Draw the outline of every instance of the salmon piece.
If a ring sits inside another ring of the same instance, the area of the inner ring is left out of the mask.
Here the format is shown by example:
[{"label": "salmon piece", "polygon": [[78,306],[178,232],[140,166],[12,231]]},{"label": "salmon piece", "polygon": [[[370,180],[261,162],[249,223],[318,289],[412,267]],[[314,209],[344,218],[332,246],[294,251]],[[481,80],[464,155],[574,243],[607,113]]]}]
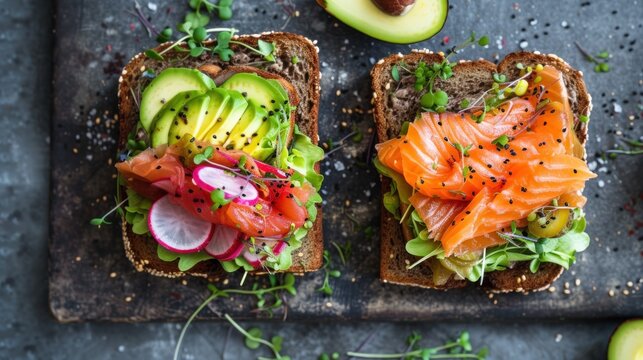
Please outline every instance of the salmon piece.
[{"label": "salmon piece", "polygon": [[493,194],[486,188],[468,205],[464,212],[456,216],[454,220],[444,234],[441,241],[447,256],[451,255],[460,244],[469,239],[510,227],[511,222],[525,218],[535,209],[551,202],[551,200],[564,194],[582,189],[586,181],[597,176],[588,170],[585,163],[576,157],[568,155],[550,155],[531,160],[514,169],[521,176],[511,178],[499,193]]},{"label": "salmon piece", "polygon": [[119,162],[115,166],[122,177],[126,181],[127,185],[139,194],[147,198],[156,199],[163,195],[163,191],[149,185],[154,182],[161,180],[169,179],[176,188],[184,185],[185,173],[183,166],[177,158],[166,153],[166,148],[163,147],[155,149],[148,149],[140,153],[128,161]]},{"label": "salmon piece", "polygon": [[378,154],[379,160],[386,166],[391,169],[392,169],[401,174],[403,173],[401,156],[400,149],[400,145],[404,140],[404,138],[400,136],[400,137],[392,139],[382,143],[376,145],[375,148]]},{"label": "salmon piece", "polygon": [[428,197],[420,193],[416,192],[409,199],[409,201],[425,224],[429,233],[430,238],[436,240],[440,240],[444,232],[451,222],[453,218],[465,208],[467,204],[462,201],[448,200],[432,197]]},{"label": "salmon piece", "polygon": [[494,233],[489,233],[470,239],[464,241],[460,244],[454,249],[453,254],[457,255],[461,255],[466,254],[472,252],[481,251],[486,248],[493,246],[500,245],[506,243],[506,240],[502,239],[497,233],[493,232]]},{"label": "salmon piece", "polygon": [[558,205],[561,206],[579,207],[581,208],[587,203],[587,198],[578,192],[569,192],[561,195],[558,199]]},{"label": "salmon piece", "polygon": [[[139,194],[151,199],[157,199],[169,192],[172,196],[171,201],[187,210],[194,216],[215,224],[222,224],[239,230],[248,236],[284,236],[290,232],[291,226],[302,227],[308,218],[308,213],[304,205],[316,190],[308,183],[296,188],[288,181],[268,180],[256,185],[260,194],[259,202],[254,206],[232,202],[216,210],[212,210],[213,204],[209,193],[198,187],[193,181],[190,174],[194,166],[191,160],[195,153],[201,153],[206,147],[198,142],[184,139],[169,147],[161,147],[146,150],[126,161],[117,163],[116,167],[123,178],[127,181],[127,185]],[[257,178],[261,178],[265,175],[249,155],[241,151],[226,151],[214,149],[209,161],[231,168],[237,168],[240,158],[246,156],[245,169]],[[160,180],[170,180],[170,184],[161,189],[150,184]],[[184,167],[184,162],[193,165]]]},{"label": "salmon piece", "polygon": [[[530,75],[528,93],[523,97],[511,99],[486,115],[480,123],[476,123],[470,114],[454,113],[425,113],[409,125],[407,134],[376,146],[378,157],[385,165],[401,174],[416,191],[410,200],[434,237],[442,242],[446,256],[476,251],[505,242],[495,232],[508,230],[513,222],[525,227],[527,216],[535,209],[556,199],[571,206],[583,206],[586,200],[580,193],[586,180],[596,177],[582,160],[584,154],[574,130],[574,117],[562,73],[549,65]],[[510,140],[506,145],[494,144],[495,140],[504,135]]]},{"label": "salmon piece", "polygon": [[[533,95],[528,98],[533,106],[537,106],[537,102],[548,99],[552,103],[558,103],[563,107],[559,110],[565,115],[566,126],[569,130],[567,134],[564,138],[564,146],[568,151],[567,153],[583,159],[585,151],[573,128],[575,119],[569,101],[569,95],[564,80],[563,74],[554,67],[547,65],[540,71],[532,75],[533,78],[540,77],[540,82],[530,81],[529,93]],[[541,96],[539,91],[541,88],[545,91]]]}]

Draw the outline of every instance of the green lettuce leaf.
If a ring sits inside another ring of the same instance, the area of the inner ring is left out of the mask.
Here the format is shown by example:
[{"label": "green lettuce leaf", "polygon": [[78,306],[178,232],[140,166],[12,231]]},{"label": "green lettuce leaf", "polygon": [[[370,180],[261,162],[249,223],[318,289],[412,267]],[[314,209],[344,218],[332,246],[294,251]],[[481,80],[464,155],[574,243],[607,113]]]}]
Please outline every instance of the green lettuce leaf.
[{"label": "green lettuce leaf", "polygon": [[283,169],[289,168],[295,171],[293,178],[294,181],[300,181],[304,179],[314,186],[316,190],[320,190],[323,179],[323,176],[315,171],[315,164],[324,158],[324,150],[312,143],[311,139],[300,131],[297,125],[294,127],[293,144],[290,150],[284,148],[279,154],[279,158],[277,164]]},{"label": "green lettuce leaf", "polygon": [[194,253],[183,254],[179,254],[171,251],[167,249],[160,245],[157,245],[157,256],[162,260],[168,262],[172,262],[179,258],[178,265],[178,269],[181,271],[187,271],[194,267],[198,263],[203,261],[212,259],[213,258],[203,251]]}]

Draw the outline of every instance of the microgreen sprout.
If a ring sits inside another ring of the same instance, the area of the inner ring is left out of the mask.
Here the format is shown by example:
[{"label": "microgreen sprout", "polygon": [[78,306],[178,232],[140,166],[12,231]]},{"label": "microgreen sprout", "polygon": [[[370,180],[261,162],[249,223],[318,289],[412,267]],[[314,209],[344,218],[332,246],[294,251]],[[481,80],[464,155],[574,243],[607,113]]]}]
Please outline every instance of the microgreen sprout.
[{"label": "microgreen sprout", "polygon": [[319,291],[328,296],[332,295],[333,289],[330,284],[330,277],[337,278],[341,277],[341,272],[336,269],[332,269],[332,263],[330,253],[328,250],[324,250],[323,257],[324,261],[324,265],[321,267],[324,271],[324,280],[321,288],[317,289]]},{"label": "microgreen sprout", "polygon": [[112,223],[106,220],[108,216],[117,211],[122,214],[122,210],[121,207],[127,202],[128,198],[126,198],[120,202],[113,208],[101,217],[99,218],[94,218],[90,220],[90,224],[98,227],[99,228],[103,225],[109,225]]},{"label": "microgreen sprout", "polygon": [[318,360],[336,360],[340,359],[340,355],[338,352],[334,352],[330,354],[330,355],[326,353],[322,353],[318,358]]},{"label": "microgreen sprout", "polygon": [[444,90],[434,90],[434,86],[436,79],[446,80],[453,76],[453,71],[452,69],[455,64],[450,62],[449,58],[461,50],[473,44],[477,43],[481,46],[486,46],[489,42],[489,38],[485,36],[477,38],[475,33],[471,33],[473,34],[462,43],[449,49],[444,59],[441,63],[436,63],[428,64],[423,61],[419,61],[416,68],[411,71],[404,62],[395,63],[391,68],[391,76],[394,81],[400,82],[401,78],[400,73],[400,69],[412,74],[414,77],[414,87],[417,92],[426,91],[420,98],[420,104],[423,111],[427,111],[441,113],[445,112],[449,101],[449,96]]},{"label": "microgreen sprout", "polygon": [[493,144],[499,147],[503,147],[508,144],[509,140],[510,140],[508,136],[504,134],[502,135],[501,135],[492,141],[492,145]]},{"label": "microgreen sprout", "polygon": [[421,339],[418,333],[413,333],[407,339],[407,343],[410,347],[404,353],[376,353],[354,352],[347,352],[346,355],[353,358],[372,359],[406,359],[410,360],[419,359],[423,360],[434,359],[485,359],[488,355],[488,349],[484,347],[476,353],[473,352],[469,333],[465,331],[461,333],[458,338],[443,345],[434,347],[421,347],[417,344]]},{"label": "microgreen sprout", "polygon": [[622,139],[628,146],[627,148],[618,146],[616,149],[612,149],[605,151],[612,159],[616,158],[619,155],[639,155],[643,154],[643,142],[637,141],[638,140]]},{"label": "microgreen sprout", "polygon": [[[244,336],[244,343],[246,347],[252,350],[258,349],[261,344],[267,347],[272,351],[275,360],[290,360],[290,356],[281,355],[280,353],[282,349],[283,338],[279,336],[274,336],[269,341],[262,338],[262,332],[260,329],[256,328],[245,329],[231,318],[228,314],[224,314],[224,318],[239,332]],[[257,358],[261,360],[266,358],[260,357]]]},{"label": "microgreen sprout", "polygon": [[343,245],[339,245],[336,241],[331,241],[331,243],[335,249],[336,249],[341,261],[342,265],[346,265],[347,262],[350,256],[352,249],[351,250],[352,245],[350,241],[345,242]]},{"label": "microgreen sprout", "polygon": [[577,42],[575,42],[575,45],[585,58],[586,60],[591,62],[595,65],[593,70],[598,73],[605,73],[610,71],[610,67],[607,62],[610,56],[609,52],[605,51],[602,51],[595,56],[592,55],[586,50]]},{"label": "microgreen sprout", "polygon": [[267,295],[272,295],[273,297],[281,299],[283,292],[287,292],[293,296],[297,294],[295,286],[295,278],[293,274],[289,273],[284,275],[280,284],[277,283],[276,279],[272,280],[270,288],[259,288],[256,283],[251,290],[239,289],[218,289],[214,284],[209,284],[208,287],[210,294],[197,308],[190,316],[184,325],[177,341],[173,359],[177,360],[179,356],[182,343],[188,328],[200,312],[214,300],[221,297],[228,297],[233,294],[256,296],[260,302]]},{"label": "microgreen sprout", "polygon": [[[477,114],[472,114],[471,118],[478,123],[482,122],[489,111],[497,108],[513,96],[522,96],[527,89],[528,84],[526,80],[534,71],[529,67],[525,68],[523,64],[519,63],[515,66],[521,70],[522,75],[518,78],[510,82],[506,82],[506,75],[494,74],[494,82],[492,87],[480,95],[477,99],[472,102],[467,101],[465,106],[461,103],[459,114],[469,111],[474,110],[478,112]],[[505,117],[510,113],[511,109],[505,110]],[[503,83],[499,81],[504,80]]]},{"label": "microgreen sprout", "polygon": [[327,150],[324,158],[326,158],[332,154],[333,153],[340,150],[341,149],[345,146],[344,142],[349,138],[354,139],[354,137],[358,135],[358,131],[357,130],[353,130],[353,131],[337,141],[333,141],[331,138],[322,144],[325,150]]}]

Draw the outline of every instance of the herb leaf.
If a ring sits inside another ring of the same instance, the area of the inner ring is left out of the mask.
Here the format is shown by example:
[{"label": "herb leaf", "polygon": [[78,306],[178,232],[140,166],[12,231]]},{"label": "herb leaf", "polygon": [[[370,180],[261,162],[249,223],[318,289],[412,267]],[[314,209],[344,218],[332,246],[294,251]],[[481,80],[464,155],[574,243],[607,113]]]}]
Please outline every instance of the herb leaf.
[{"label": "herb leaf", "polygon": [[212,53],[218,55],[222,61],[229,61],[234,53],[229,47],[229,44],[232,37],[232,33],[227,31],[217,33],[217,45],[213,48]]},{"label": "herb leaf", "polygon": [[399,67],[396,63],[391,69],[391,75],[393,79],[397,82],[399,82],[400,78],[399,71]]}]

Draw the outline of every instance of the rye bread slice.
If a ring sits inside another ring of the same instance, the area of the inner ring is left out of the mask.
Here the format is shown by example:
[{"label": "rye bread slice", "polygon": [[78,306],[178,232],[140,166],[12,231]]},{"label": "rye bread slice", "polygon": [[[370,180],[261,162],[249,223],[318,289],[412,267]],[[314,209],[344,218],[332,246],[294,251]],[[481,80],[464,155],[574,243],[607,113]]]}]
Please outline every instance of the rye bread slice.
[{"label": "rye bread slice", "polygon": [[[168,67],[186,67],[199,69],[214,78],[225,73],[227,68],[235,67],[248,70],[254,68],[258,74],[274,78],[285,84],[291,98],[298,101],[297,111],[292,119],[303,133],[310,137],[314,144],[318,144],[318,114],[320,90],[320,74],[318,54],[319,50],[313,42],[305,37],[290,33],[275,32],[255,35],[243,35],[234,38],[256,48],[259,39],[269,42],[274,42],[276,46],[275,56],[276,63],[264,62],[261,56],[239,45],[230,44],[231,49],[235,52],[230,62],[222,62],[218,57],[205,54],[197,58],[187,57],[182,53],[172,50],[165,54],[163,61],[153,60],[141,53],[134,56],[124,68],[120,77],[118,90],[120,127],[119,148],[124,150],[127,139],[127,135],[137,124],[139,117],[138,103],[143,90],[150,80],[142,74],[147,70],[157,73]],[[214,281],[227,276],[216,260],[203,261],[185,273],[178,270],[177,261],[167,262],[160,260],[157,255],[157,242],[150,237],[133,234],[130,226],[122,219],[123,239],[126,255],[138,271],[145,271],[154,275],[173,278],[188,275],[204,277]],[[293,252],[293,264],[288,272],[299,273],[318,270],[322,264],[323,243],[322,224],[322,212],[319,208],[318,216],[301,247]],[[159,52],[169,47],[169,43],[159,45],[155,50]],[[212,45],[215,41],[210,41],[206,45]],[[295,57],[299,60],[292,62]]]},{"label": "rye bread slice", "polygon": [[[591,97],[586,88],[581,71],[576,70],[557,56],[526,52],[516,52],[508,55],[497,65],[485,60],[467,61],[460,61],[453,68],[453,77],[445,81],[438,79],[435,84],[436,88],[446,91],[449,95],[448,110],[457,111],[459,103],[464,99],[476,99],[493,84],[492,73],[506,74],[509,80],[518,77],[517,62],[529,67],[538,64],[554,66],[562,72],[569,95],[572,110],[575,116],[574,129],[581,143],[585,145],[587,138],[587,124],[579,121],[579,115],[589,116],[591,109]],[[399,54],[391,55],[379,61],[371,71],[374,117],[379,143],[398,136],[403,122],[413,120],[419,109],[419,99],[422,94],[413,89],[413,76],[402,75],[399,83],[393,80],[391,73],[392,66],[403,61],[410,70],[415,69],[420,60],[430,64],[443,62],[444,55],[424,50],[418,50],[405,55]],[[380,277],[383,282],[445,290],[452,288],[464,287],[470,283],[466,280],[456,280],[452,277],[445,285],[438,286],[433,283],[431,270],[426,263],[409,270],[405,269],[407,265],[418,259],[405,252],[405,244],[409,239],[404,237],[399,223],[382,207],[381,218],[381,248]],[[531,273],[527,263],[517,263],[513,268],[494,272],[485,275],[484,288],[494,292],[523,292],[543,290],[550,286],[563,272],[563,268],[559,265],[547,263],[542,265],[537,273]],[[382,193],[387,192],[390,187],[390,179],[382,178]]]}]

